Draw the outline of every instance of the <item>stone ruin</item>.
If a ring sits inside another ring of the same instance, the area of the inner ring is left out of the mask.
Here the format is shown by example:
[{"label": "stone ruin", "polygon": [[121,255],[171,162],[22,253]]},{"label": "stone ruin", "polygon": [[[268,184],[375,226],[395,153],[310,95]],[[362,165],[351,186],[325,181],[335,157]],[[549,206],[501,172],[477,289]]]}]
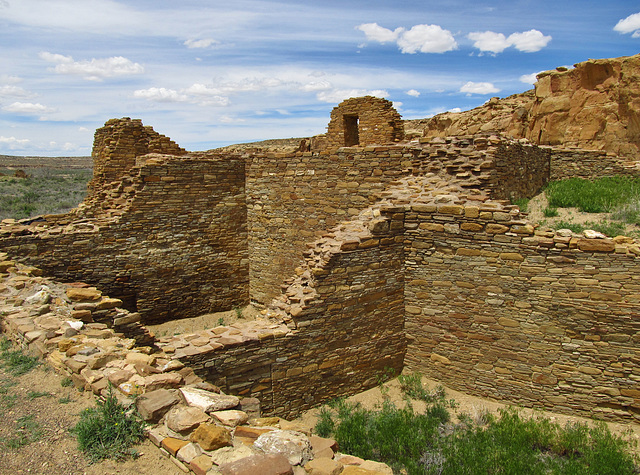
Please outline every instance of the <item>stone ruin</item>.
[{"label": "stone ruin", "polygon": [[[632,238],[576,235],[534,226],[511,200],[533,196],[547,181],[572,176],[639,175],[638,162],[607,151],[541,146],[493,132],[444,136],[426,131],[423,138],[403,142],[398,113],[384,99],[349,99],[333,110],[327,136],[312,142],[311,149],[287,153],[264,150],[188,152],[131,118],[112,120],[96,132],[93,157],[97,167],[87,200],[68,214],[2,224],[0,247],[11,259],[35,266],[59,281],[85,283],[119,301],[115,307],[101,308],[78,299],[65,317],[107,327],[150,348],[157,360],[184,367],[230,394],[258,397],[265,413],[291,416],[330,399],[370,388],[392,371],[410,369],[471,394],[559,412],[577,413],[617,420],[640,420],[639,363],[640,357],[640,246]],[[196,334],[154,338],[143,325],[235,308],[252,302],[264,308],[262,321],[206,330]],[[82,380],[79,362],[64,334],[40,330],[17,317],[10,327],[31,345]],[[120,381],[119,389],[131,388],[131,381]]]}]

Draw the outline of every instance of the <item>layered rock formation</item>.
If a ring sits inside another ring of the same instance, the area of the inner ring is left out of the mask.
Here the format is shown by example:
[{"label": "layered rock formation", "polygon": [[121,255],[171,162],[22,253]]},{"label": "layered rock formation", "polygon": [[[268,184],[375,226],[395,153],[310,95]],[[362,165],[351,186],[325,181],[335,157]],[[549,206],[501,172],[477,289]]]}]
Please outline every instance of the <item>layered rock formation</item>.
[{"label": "layered rock formation", "polygon": [[515,138],[524,138],[536,144],[602,150],[630,158],[637,156],[640,146],[640,54],[635,56],[585,61],[577,64],[571,69],[560,67],[555,70],[540,73],[534,90],[502,99],[493,98],[481,107],[461,113],[446,113],[435,116],[426,125],[424,133],[426,137],[456,136],[480,133],[504,133]]}]

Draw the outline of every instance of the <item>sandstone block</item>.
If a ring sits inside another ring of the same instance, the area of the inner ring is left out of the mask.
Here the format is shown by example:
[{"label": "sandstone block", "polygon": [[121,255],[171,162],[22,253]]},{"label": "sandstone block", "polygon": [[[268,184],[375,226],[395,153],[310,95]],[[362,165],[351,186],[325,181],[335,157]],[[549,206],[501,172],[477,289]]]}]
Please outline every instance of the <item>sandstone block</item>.
[{"label": "sandstone block", "polygon": [[307,463],[304,467],[306,471],[309,475],[338,475],[342,472],[343,466],[342,464],[336,461],[326,457],[316,458]]},{"label": "sandstone block", "polygon": [[136,406],[142,418],[147,421],[158,421],[171,407],[179,402],[179,397],[175,392],[165,389],[160,389],[155,391],[145,393],[144,395],[136,399]]},{"label": "sandstone block", "polygon": [[210,421],[210,417],[199,408],[193,407],[175,406],[167,413],[165,421],[167,427],[175,432],[181,433],[189,431],[197,427],[202,423]]},{"label": "sandstone block", "polygon": [[224,425],[231,427],[235,427],[243,424],[248,421],[248,416],[245,412],[237,410],[227,410],[223,411],[213,411],[209,414],[214,417]]},{"label": "sandstone block", "polygon": [[313,458],[311,445],[307,437],[303,434],[299,432],[286,430],[274,430],[262,435],[254,442],[254,446],[260,449],[267,454],[281,454],[285,456],[291,465],[304,465]]},{"label": "sandstone block", "polygon": [[228,430],[222,427],[206,423],[202,423],[190,436],[190,441],[194,442],[200,445],[201,448],[206,451],[210,451],[231,445],[232,436]]},{"label": "sandstone block", "polygon": [[170,437],[165,437],[161,443],[161,447],[168,451],[171,455],[175,456],[178,451],[190,442]]},{"label": "sandstone block", "polygon": [[73,287],[67,289],[66,294],[68,298],[72,301],[95,301],[100,300],[102,296],[102,292],[93,287],[83,288],[77,288]]},{"label": "sandstone block", "polygon": [[197,475],[206,475],[209,470],[213,467],[213,463],[210,456],[203,454],[191,460],[189,464],[189,468]]},{"label": "sandstone block", "polygon": [[615,243],[608,239],[579,239],[577,242],[577,247],[581,250],[587,252],[615,252]]},{"label": "sandstone block", "polygon": [[176,458],[182,462],[188,464],[198,456],[202,455],[202,449],[197,445],[193,443],[188,443],[178,450],[176,454]]},{"label": "sandstone block", "polygon": [[229,409],[236,407],[239,403],[239,398],[235,396],[218,394],[208,391],[200,389],[188,387],[182,387],[179,390],[183,398],[188,405],[200,408],[202,410],[207,413]]},{"label": "sandstone block", "polygon": [[256,455],[233,462],[219,466],[219,471],[224,475],[255,475],[259,474],[280,475],[293,475],[293,468],[284,456],[280,454],[274,455]]}]

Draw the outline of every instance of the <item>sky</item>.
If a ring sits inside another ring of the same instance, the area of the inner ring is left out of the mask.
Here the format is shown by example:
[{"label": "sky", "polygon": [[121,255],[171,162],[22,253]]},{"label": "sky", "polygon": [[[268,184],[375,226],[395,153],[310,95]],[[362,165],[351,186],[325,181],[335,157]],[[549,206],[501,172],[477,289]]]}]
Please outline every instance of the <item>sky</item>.
[{"label": "sky", "polygon": [[495,97],[504,97],[531,89],[537,73],[587,60],[638,54],[640,46],[640,1],[622,0],[510,0],[506,1],[416,0],[229,1],[161,0],[0,0],[0,154],[47,156],[90,156],[94,131],[111,118],[136,117],[189,150],[207,150],[225,145],[275,138],[304,137],[325,133],[332,107],[347,98],[372,94],[392,101],[404,119],[427,118],[441,112],[472,109]]}]

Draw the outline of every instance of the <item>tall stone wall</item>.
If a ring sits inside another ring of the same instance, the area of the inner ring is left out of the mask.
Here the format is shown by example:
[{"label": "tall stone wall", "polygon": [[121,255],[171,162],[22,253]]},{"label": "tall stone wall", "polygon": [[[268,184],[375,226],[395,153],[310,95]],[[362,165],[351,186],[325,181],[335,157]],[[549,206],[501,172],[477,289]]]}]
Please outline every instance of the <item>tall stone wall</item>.
[{"label": "tall stone wall", "polygon": [[317,241],[309,250],[289,285],[271,307],[274,313],[289,323],[290,333],[267,333],[246,339],[238,329],[236,343],[223,349],[179,337],[160,339],[161,348],[178,347],[172,356],[194,369],[198,375],[219,386],[229,393],[259,397],[265,413],[292,416],[334,398],[368,389],[402,369],[406,344],[404,334],[404,301],[402,215],[393,208],[382,210],[381,217],[354,224],[344,232],[337,232]]},{"label": "tall stone wall", "polygon": [[640,401],[638,363],[640,356],[640,262],[640,248],[629,239],[593,239],[557,235],[552,232],[537,231],[508,207],[462,201],[457,203],[431,203],[411,205],[406,216],[406,264],[405,283],[406,327],[408,342],[405,366],[467,393],[565,413],[579,413],[613,419],[640,420]]},{"label": "tall stone wall", "polygon": [[397,142],[404,138],[404,128],[401,116],[394,108],[392,102],[385,99],[369,96],[352,98],[344,101],[332,110],[326,137],[321,141],[322,149],[334,150],[341,147],[376,145],[382,145]]},{"label": "tall stone wall", "polygon": [[338,223],[356,216],[364,209],[384,197],[386,188],[402,177],[415,176],[433,177],[434,185],[444,189],[448,186],[461,187],[471,193],[479,193],[499,199],[532,197],[549,178],[549,152],[534,146],[524,145],[496,136],[479,136],[428,140],[410,145],[341,148],[334,153],[324,152],[254,155],[247,158],[247,205],[248,209],[251,297],[254,301],[265,304],[280,293],[282,281],[290,276],[302,258],[307,242],[321,236]]},{"label": "tall stone wall", "polygon": [[29,224],[6,225],[0,229],[0,246],[10,254],[40,267],[48,274],[64,281],[83,281],[96,286],[105,292],[122,299],[129,308],[140,312],[145,323],[199,315],[213,311],[226,310],[248,303],[248,260],[244,182],[244,162],[237,158],[201,153],[181,157],[157,155],[138,156],[137,163],[120,180],[114,189],[100,188],[88,202],[69,215],[47,217]]},{"label": "tall stone wall", "polygon": [[152,153],[168,154],[177,156],[183,155],[187,152],[169,138],[154,131],[152,127],[143,125],[140,119],[121,118],[108,120],[103,127],[95,131],[92,155],[94,170],[93,178],[89,185],[89,196],[99,189],[119,180],[135,165],[137,157]]}]

